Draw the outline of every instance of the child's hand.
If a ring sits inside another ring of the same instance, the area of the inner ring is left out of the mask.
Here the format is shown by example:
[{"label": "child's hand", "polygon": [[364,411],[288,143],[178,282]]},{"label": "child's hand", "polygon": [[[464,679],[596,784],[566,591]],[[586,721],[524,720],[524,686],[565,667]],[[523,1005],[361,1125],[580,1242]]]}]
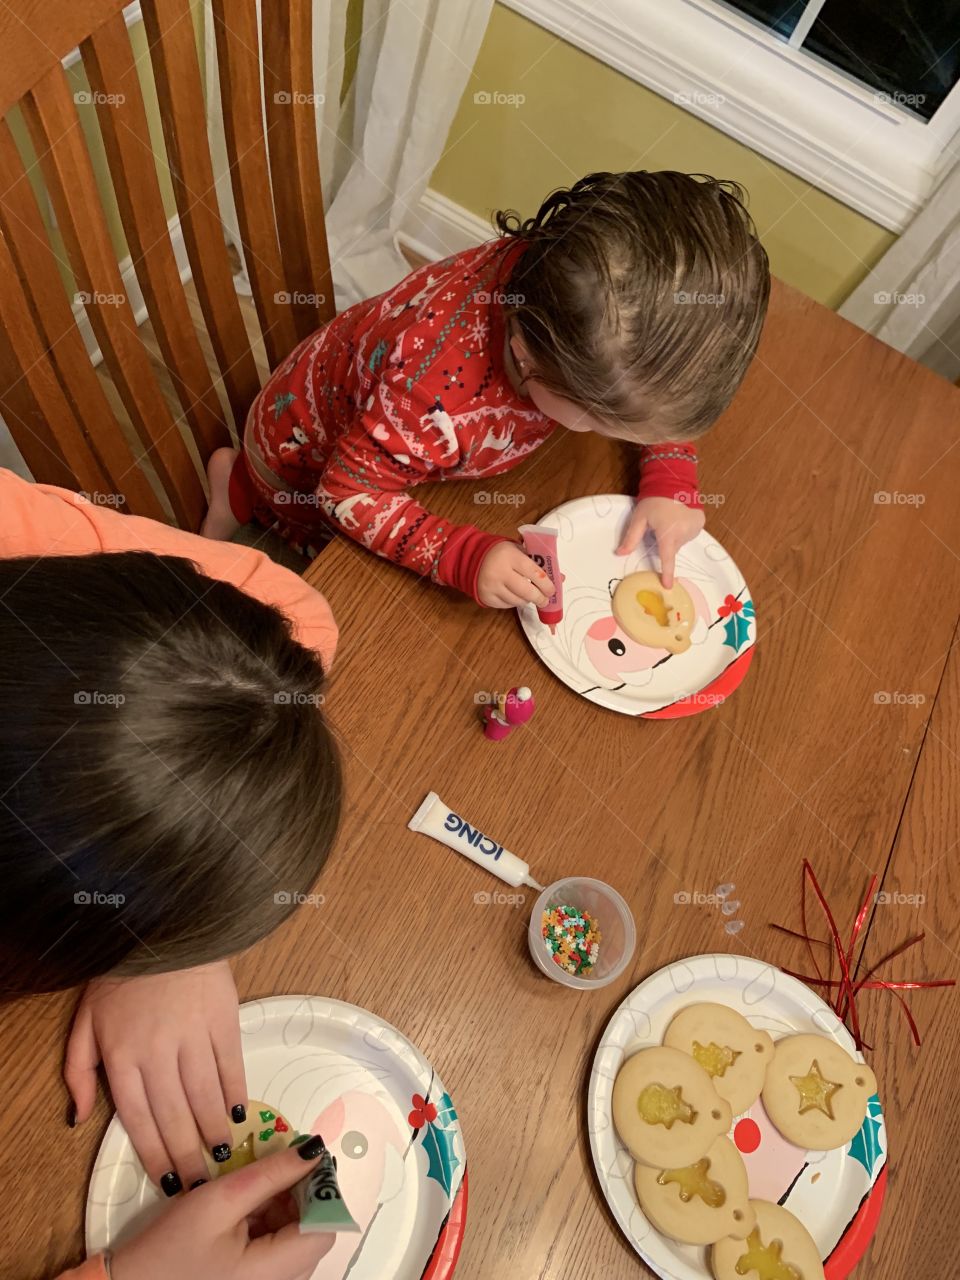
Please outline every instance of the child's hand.
[{"label": "child's hand", "polygon": [[543,569],[528,557],[517,543],[505,541],[494,545],[483,559],[477,581],[477,596],[485,606],[496,608],[511,608],[527,603],[543,607],[554,593],[554,585]]},{"label": "child's hand", "polygon": [[93,1108],[97,1086],[96,1064],[103,1060],[117,1112],[152,1182],[178,1190],[176,1177],[185,1188],[208,1175],[200,1150],[232,1142],[228,1116],[234,1106],[246,1106],[248,1100],[240,1040],[237,994],[229,964],[224,961],[187,970],[125,978],[107,976],[90,983],[81,998],[67,1045],[65,1079],[77,1107],[77,1121],[84,1121]]},{"label": "child's hand", "polygon": [[705,518],[702,509],[662,497],[647,497],[637,501],[617,551],[617,555],[627,555],[636,549],[648,527],[655,535],[661,562],[661,579],[665,589],[673,588],[676,557],[680,548],[695,537],[704,528]]},{"label": "child's hand", "polygon": [[321,1152],[319,1148],[310,1163],[300,1156],[313,1147],[307,1143],[267,1157],[182,1196],[138,1236],[115,1250],[111,1263],[112,1280],[273,1280],[291,1280],[310,1275],[320,1259],[332,1248],[336,1238],[332,1233],[301,1233],[289,1189],[309,1172]]}]

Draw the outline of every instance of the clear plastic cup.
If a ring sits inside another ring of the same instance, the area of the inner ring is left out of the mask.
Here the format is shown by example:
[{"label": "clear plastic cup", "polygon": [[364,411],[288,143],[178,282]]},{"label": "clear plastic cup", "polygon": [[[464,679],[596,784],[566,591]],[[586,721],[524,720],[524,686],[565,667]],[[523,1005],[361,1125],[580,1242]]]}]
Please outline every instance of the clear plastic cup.
[{"label": "clear plastic cup", "polygon": [[[587,877],[568,877],[546,887],[534,902],[528,929],[529,948],[535,965],[547,976],[565,986],[577,989],[602,987],[612,982],[624,971],[634,952],[636,941],[635,924],[628,905],[620,894],[604,882]],[[542,934],[543,913],[563,904],[587,912],[596,920],[601,933],[597,963],[582,977],[568,973],[555,962]]]}]

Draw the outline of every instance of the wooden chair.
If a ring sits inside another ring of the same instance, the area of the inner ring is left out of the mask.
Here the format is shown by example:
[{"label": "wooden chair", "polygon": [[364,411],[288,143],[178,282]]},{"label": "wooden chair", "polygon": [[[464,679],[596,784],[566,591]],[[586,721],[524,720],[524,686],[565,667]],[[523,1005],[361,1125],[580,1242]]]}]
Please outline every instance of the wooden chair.
[{"label": "wooden chair", "polygon": [[[189,0],[141,0],[162,121],[165,155],[202,322],[193,322],[167,225],[143,95],[121,0],[19,0],[0,7],[0,410],[35,479],[90,492],[123,495],[127,510],[197,529],[206,505],[202,469],[210,452],[239,431],[261,383],[235,287],[215,194],[200,65]],[[334,313],[312,98],[311,0],[269,0],[259,34],[255,0],[213,0],[221,93],[234,199],[263,347],[270,367]],[[152,329],[177,400],[167,403],[128,300],[63,59],[78,47],[89,82],[95,109],[125,235]],[[69,264],[116,395],[110,397],[90,357],[8,116],[20,107]]]}]

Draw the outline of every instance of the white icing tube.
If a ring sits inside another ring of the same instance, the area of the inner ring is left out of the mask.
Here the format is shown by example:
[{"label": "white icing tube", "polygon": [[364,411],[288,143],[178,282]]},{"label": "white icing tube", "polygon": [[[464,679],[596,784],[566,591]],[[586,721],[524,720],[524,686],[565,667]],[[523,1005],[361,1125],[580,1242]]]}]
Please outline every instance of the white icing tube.
[{"label": "white icing tube", "polygon": [[469,824],[440,800],[436,792],[430,792],[408,823],[409,829],[428,835],[493,873],[513,887],[524,885],[540,890],[544,887],[530,877],[528,864],[511,853],[495,840]]}]

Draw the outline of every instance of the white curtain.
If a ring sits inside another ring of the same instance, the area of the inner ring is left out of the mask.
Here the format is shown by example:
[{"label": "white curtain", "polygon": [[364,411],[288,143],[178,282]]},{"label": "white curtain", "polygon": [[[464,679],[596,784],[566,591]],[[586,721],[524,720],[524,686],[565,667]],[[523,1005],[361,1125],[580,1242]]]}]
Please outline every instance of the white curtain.
[{"label": "white curtain", "polygon": [[[450,126],[479,49],[494,0],[364,0],[358,65],[349,93],[340,105],[347,0],[314,0],[314,90],[325,99],[317,109],[327,228],[338,310],[388,288],[410,271],[396,239],[406,220],[415,211],[443,149]],[[229,240],[241,250],[230,183],[218,93],[208,91],[208,120],[220,206]],[[207,85],[217,85],[215,38],[208,5],[206,25]],[[237,286],[249,288],[240,272]]]},{"label": "white curtain", "polygon": [[945,175],[930,198],[896,242],[840,308],[840,314],[892,346],[955,382],[960,376],[960,161]]}]

